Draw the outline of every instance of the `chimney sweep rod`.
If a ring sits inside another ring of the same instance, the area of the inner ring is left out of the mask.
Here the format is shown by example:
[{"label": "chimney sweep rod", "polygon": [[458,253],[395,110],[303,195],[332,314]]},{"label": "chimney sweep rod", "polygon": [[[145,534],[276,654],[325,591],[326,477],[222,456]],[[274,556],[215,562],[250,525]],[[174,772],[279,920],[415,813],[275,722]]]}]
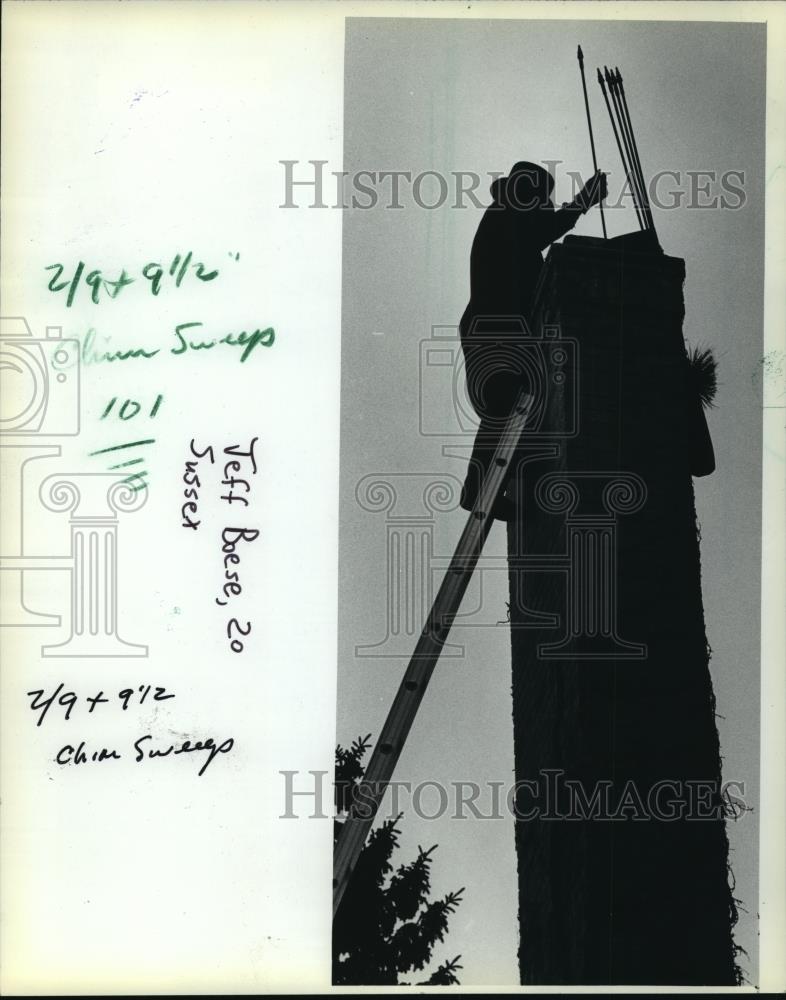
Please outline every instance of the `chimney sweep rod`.
[{"label": "chimney sweep rod", "polygon": [[[598,170],[594,140],[585,76],[583,54],[580,44],[578,47],[577,56],[580,68],[584,99],[589,131],[594,173],[597,174]],[[604,239],[608,239],[603,208],[602,199],[599,204]]]},{"label": "chimney sweep rod", "polygon": [[598,79],[604,98],[612,126],[623,166],[633,198],[637,219],[641,229],[645,228],[642,215],[639,209],[636,189],[631,177],[630,171],[627,164],[625,155],[615,121],[615,117],[609,100],[603,76],[598,68],[597,73]]},{"label": "chimney sweep rod", "polygon": [[618,68],[615,68],[616,80],[617,86],[628,121],[633,147],[633,151],[643,196],[643,206],[650,228],[655,231],[654,223],[652,215],[636,140],[633,131],[631,118],[623,83],[622,76]]},{"label": "chimney sweep rod", "polygon": [[644,210],[644,199],[641,182],[637,170],[633,152],[632,139],[627,118],[622,107],[620,95],[616,85],[615,74],[604,67],[607,81],[612,98],[612,102],[616,112],[618,123],[625,147],[631,174],[635,187],[636,198],[645,228],[649,228],[646,214]]},{"label": "chimney sweep rod", "polygon": [[622,103],[615,74],[606,68],[606,77],[612,97],[613,104],[617,113],[618,122],[624,141],[632,174],[636,187],[637,198],[645,228],[649,228],[649,222],[644,207],[643,181],[640,177],[637,168],[633,151],[632,137],[629,122]]}]

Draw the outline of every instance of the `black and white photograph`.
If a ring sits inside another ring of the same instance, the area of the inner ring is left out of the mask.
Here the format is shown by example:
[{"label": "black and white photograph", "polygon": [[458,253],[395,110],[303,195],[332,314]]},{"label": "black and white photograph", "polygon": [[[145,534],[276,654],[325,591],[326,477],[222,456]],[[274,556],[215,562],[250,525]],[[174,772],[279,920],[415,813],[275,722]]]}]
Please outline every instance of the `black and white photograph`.
[{"label": "black and white photograph", "polygon": [[[334,982],[391,985],[431,969],[431,981],[543,985],[739,985],[756,982],[760,662],[761,384],[768,363],[763,346],[765,28],[756,24],[351,20],[347,24],[345,71],[341,475],[337,769],[364,793],[337,834],[337,879],[359,866],[338,907],[334,932]],[[371,812],[375,784],[393,783],[363,853],[351,831]]]},{"label": "black and white photograph", "polygon": [[786,17],[779,3],[322,0],[8,0],[3,4],[0,364],[1,991],[7,995],[187,995],[396,992],[782,992],[786,917],[784,572],[786,100]]}]

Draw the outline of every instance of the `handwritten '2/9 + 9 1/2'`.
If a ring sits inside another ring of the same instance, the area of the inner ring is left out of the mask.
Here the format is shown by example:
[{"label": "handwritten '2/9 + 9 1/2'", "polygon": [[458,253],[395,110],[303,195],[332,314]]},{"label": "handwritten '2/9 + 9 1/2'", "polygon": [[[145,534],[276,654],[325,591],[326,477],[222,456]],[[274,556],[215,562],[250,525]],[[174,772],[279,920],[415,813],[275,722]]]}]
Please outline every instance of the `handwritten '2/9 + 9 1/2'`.
[{"label": "handwritten '2/9 + 9 1/2'", "polygon": [[[46,266],[44,270],[54,272],[47,286],[49,290],[56,293],[67,290],[66,307],[73,306],[78,288],[82,282],[90,288],[90,298],[94,304],[100,304],[102,291],[109,299],[115,299],[123,289],[140,279],[129,275],[125,268],[121,269],[119,276],[115,278],[107,277],[101,269],[94,269],[87,272],[85,263],[79,260],[72,273],[65,275],[66,265],[59,263]],[[190,250],[184,255],[176,254],[168,265],[153,261],[146,263],[141,269],[141,277],[147,281],[150,292],[155,296],[159,294],[163,284],[172,279],[175,288],[179,288],[187,274],[192,274],[202,282],[213,281],[219,274],[218,269],[208,270],[203,262],[193,260],[193,254]],[[239,259],[239,254],[229,254],[235,260]]]},{"label": "handwritten '2/9 + 9 1/2'", "polygon": [[40,728],[51,706],[58,703],[64,710],[64,719],[68,721],[74,708],[80,700],[89,705],[88,714],[92,713],[98,704],[120,703],[124,712],[130,707],[144,704],[148,698],[152,701],[162,701],[174,698],[175,694],[166,690],[164,686],[140,685],[136,688],[124,688],[111,698],[102,690],[93,695],[80,698],[74,691],[65,691],[62,681],[50,694],[43,689],[26,692],[31,699],[30,710],[39,714],[36,724]]}]

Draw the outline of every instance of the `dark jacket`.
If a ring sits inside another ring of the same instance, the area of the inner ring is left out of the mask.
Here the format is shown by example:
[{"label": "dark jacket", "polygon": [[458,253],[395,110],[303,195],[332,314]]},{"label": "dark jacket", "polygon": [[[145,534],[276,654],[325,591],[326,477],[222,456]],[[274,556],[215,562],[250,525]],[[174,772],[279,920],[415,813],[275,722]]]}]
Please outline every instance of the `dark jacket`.
[{"label": "dark jacket", "polygon": [[[460,323],[460,328],[470,400],[481,418],[507,414],[512,404],[516,383],[502,372],[496,381],[489,384],[482,357],[497,345],[493,337],[494,322],[487,324],[489,340],[473,325],[479,317],[520,317],[529,325],[534,296],[543,263],[542,252],[553,242],[572,229],[582,212],[580,207],[572,205],[556,210],[549,204],[525,208],[510,203],[505,195],[505,182],[497,179],[491,188],[494,201],[484,213],[473,241],[470,259],[470,299]],[[484,393],[479,392],[479,375],[483,375]]]},{"label": "dark jacket", "polygon": [[[495,431],[499,429],[499,421],[509,413],[521,385],[520,377],[511,370],[517,367],[514,359],[507,361],[512,343],[529,327],[535,293],[543,263],[543,251],[553,242],[572,229],[582,212],[582,208],[574,204],[555,210],[550,202],[537,204],[536,192],[532,192],[532,207],[523,207],[528,202],[523,198],[512,204],[506,196],[506,182],[500,178],[491,186],[493,203],[484,213],[473,241],[470,260],[470,300],[460,322],[460,329],[468,391],[472,403],[481,420],[462,493],[461,506],[471,510],[480,487],[481,478],[493,455]],[[494,511],[495,518],[506,519],[509,515],[509,501],[501,496]]]}]

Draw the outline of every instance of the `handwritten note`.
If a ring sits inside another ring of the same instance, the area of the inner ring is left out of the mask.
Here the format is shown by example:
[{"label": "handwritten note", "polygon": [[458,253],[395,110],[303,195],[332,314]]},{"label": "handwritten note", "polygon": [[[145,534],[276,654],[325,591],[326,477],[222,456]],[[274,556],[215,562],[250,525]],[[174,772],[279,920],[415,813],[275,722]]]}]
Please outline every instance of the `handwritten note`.
[{"label": "handwritten note", "polygon": [[205,6],[209,17],[172,5],[107,8],[78,2],[50,8],[20,4],[4,15],[4,148],[0,425],[2,625],[3,969],[3,992],[123,991],[285,988],[286,970],[300,964],[303,984],[318,988],[329,965],[328,907],[305,901],[301,919],[323,928],[290,934],[280,920],[285,899],[330,892],[330,823],[282,823],[281,769],[331,766],[334,735],[336,564],[335,533],[340,337],[340,217],[282,211],[280,163],[296,132],[340,159],[340,18],[329,42],[314,34],[322,65],[303,72],[298,21],[250,8]]},{"label": "handwritten note", "polygon": [[[641,20],[640,10],[594,3],[560,7],[560,22],[534,18],[520,5],[442,5],[368,4],[70,3],[8,3],[3,10],[3,237],[0,332],[0,559],[2,903],[0,989],[8,995],[325,992],[331,978],[332,778],[336,743],[379,728],[410,649],[399,620],[427,598],[428,574],[412,575],[417,597],[371,623],[362,608],[339,602],[339,589],[387,598],[406,589],[395,546],[405,536],[440,561],[457,535],[441,500],[418,487],[415,504],[384,511],[360,500],[359,482],[388,481],[398,468],[449,477],[459,468],[430,428],[443,414],[421,406],[421,374],[453,377],[431,340],[457,322],[466,303],[470,243],[491,178],[521,157],[565,157],[565,169],[587,171],[590,160],[576,79],[555,85],[580,36],[588,54],[630,49],[659,86],[677,87],[690,37],[707,46],[716,80],[737,48],[710,46],[709,28]],[[516,984],[516,924],[499,928],[516,901],[500,867],[513,850],[512,829],[453,824],[449,844],[426,821],[403,828],[403,858],[440,839],[439,893],[467,885],[444,958],[462,953],[462,982]],[[487,762],[478,733],[458,725],[488,701],[509,717],[509,683],[454,656],[422,738],[432,753],[444,742],[448,768],[469,760],[467,781]],[[744,132],[721,128],[719,87],[691,79],[704,143]],[[743,168],[748,162],[704,162],[663,112],[661,133],[679,137],[663,166]],[[364,17],[371,31],[412,31],[416,46],[393,33],[383,60],[364,64]],[[337,733],[337,648],[345,671],[363,650],[363,682],[340,687]],[[734,7],[729,17],[766,21],[770,47],[779,53],[777,17]],[[763,246],[761,203],[733,238]],[[734,280],[723,289],[709,276],[717,322],[724,302],[741,302]],[[684,217],[705,249],[713,212]],[[352,64],[390,83],[352,90]],[[480,630],[503,643],[504,603]],[[547,100],[532,104],[527,74],[536,63]],[[733,431],[745,443],[755,438],[746,410]],[[464,58],[472,38],[500,59]],[[543,145],[516,149],[521,122]],[[715,557],[714,580],[731,580],[724,551]],[[747,67],[733,85],[753,88]],[[422,343],[437,360],[421,367]],[[730,337],[729,373],[740,345]],[[338,520],[354,503],[355,521]]]}]

